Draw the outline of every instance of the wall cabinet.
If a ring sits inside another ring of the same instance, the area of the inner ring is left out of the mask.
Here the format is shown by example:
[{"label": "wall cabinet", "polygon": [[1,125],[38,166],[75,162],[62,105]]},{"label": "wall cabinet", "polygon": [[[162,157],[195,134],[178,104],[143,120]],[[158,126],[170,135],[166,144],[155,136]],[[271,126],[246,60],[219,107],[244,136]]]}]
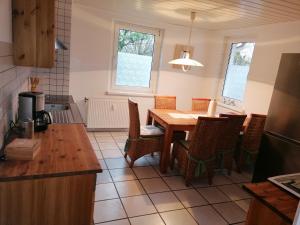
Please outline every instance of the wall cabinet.
[{"label": "wall cabinet", "polygon": [[13,0],[12,3],[13,33],[14,55],[14,64],[20,66],[32,66],[49,68],[53,67],[55,58],[55,0]]}]

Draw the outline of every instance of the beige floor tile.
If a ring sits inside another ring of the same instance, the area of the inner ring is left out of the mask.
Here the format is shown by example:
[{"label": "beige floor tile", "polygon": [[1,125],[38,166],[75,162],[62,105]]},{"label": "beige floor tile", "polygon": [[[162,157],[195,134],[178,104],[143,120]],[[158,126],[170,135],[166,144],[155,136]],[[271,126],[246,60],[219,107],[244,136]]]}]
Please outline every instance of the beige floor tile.
[{"label": "beige floor tile", "polygon": [[121,200],[125,209],[125,210],[127,213],[128,217],[133,217],[138,216],[155,213],[157,212],[154,206],[151,201],[147,195],[141,195],[137,196],[129,197],[125,198],[121,198]]},{"label": "beige floor tile", "polygon": [[94,152],[98,160],[103,159],[103,158],[102,154],[100,150],[95,150]]},{"label": "beige floor tile", "polygon": [[114,150],[119,149],[115,142],[100,142],[98,143],[101,150]]},{"label": "beige floor tile", "polygon": [[181,174],[180,173],[176,168],[173,170],[172,170],[168,168],[166,173],[161,173],[158,165],[156,166],[154,166],[154,168],[158,173],[161,177],[173,176],[177,176]]},{"label": "beige floor tile", "polygon": [[108,168],[108,169],[112,169],[125,168],[130,166],[128,164],[124,157],[120,158],[117,158],[105,159],[106,164]]},{"label": "beige floor tile", "polygon": [[111,132],[111,134],[113,137],[122,136],[126,136],[127,135],[128,137],[128,131],[117,131],[115,132]]},{"label": "beige floor tile", "polygon": [[120,150],[124,151],[126,143],[127,142],[118,142],[116,143]]},{"label": "beige floor tile", "polygon": [[175,194],[179,199],[185,207],[190,207],[206,205],[209,203],[195,190],[193,189],[189,189],[187,190],[181,190],[173,192],[175,193]]},{"label": "beige floor tile", "polygon": [[167,212],[160,213],[160,214],[167,225],[197,225],[196,221],[193,218],[188,212],[186,209],[182,209],[182,210],[171,211]]},{"label": "beige floor tile", "polygon": [[218,175],[215,175],[213,179],[213,184],[211,185],[216,186],[230,184],[232,184],[232,181],[225,176],[220,174],[216,174]]},{"label": "beige floor tile", "polygon": [[97,184],[103,183],[107,183],[112,182],[112,179],[108,170],[103,170],[102,173],[98,173],[97,176]]},{"label": "beige floor tile", "polygon": [[231,182],[238,183],[243,183],[250,182],[251,180],[250,178],[245,175],[245,176],[241,173],[237,173],[236,171],[232,171],[231,175],[226,177],[229,178],[231,180],[233,181]]},{"label": "beige floor tile", "polygon": [[163,177],[164,180],[168,185],[171,189],[172,190],[188,189],[189,188],[185,185],[185,181],[183,177],[181,176],[173,176],[169,177]]},{"label": "beige floor tile", "polygon": [[158,155],[154,155],[156,156],[151,157],[153,156],[149,156],[145,157],[149,163],[153,166],[158,166],[160,162],[160,156]]},{"label": "beige floor tile", "polygon": [[106,142],[110,143],[114,143],[114,140],[112,136],[101,136],[99,137],[100,136],[96,137],[97,142],[100,143],[108,143]]},{"label": "beige floor tile", "polygon": [[152,214],[150,215],[142,216],[131,218],[129,219],[131,223],[131,225],[165,225],[161,218],[158,214]]},{"label": "beige floor tile", "polygon": [[249,198],[251,198],[251,196],[239,186],[235,184],[231,184],[233,185],[226,185],[217,187],[224,193],[233,201]]},{"label": "beige floor tile", "polygon": [[97,137],[102,137],[111,136],[110,132],[94,132],[94,136]]},{"label": "beige floor tile", "polygon": [[242,222],[246,220],[246,215],[245,211],[241,209],[238,205],[233,202],[230,202],[226,203],[214,204],[213,207],[225,218],[227,222],[231,224],[234,223]]},{"label": "beige floor tile", "polygon": [[171,190],[169,188],[161,178],[151,178],[149,179],[141,179],[140,181],[142,184],[147,193],[150,193],[163,192]]},{"label": "beige floor tile", "polygon": [[114,200],[99,201],[94,203],[94,223],[106,222],[108,221],[126,218],[126,214],[121,203],[120,199],[112,199]]},{"label": "beige floor tile", "polygon": [[100,165],[102,169],[108,169],[104,160],[105,159],[101,159],[99,160],[98,160]]},{"label": "beige floor tile", "polygon": [[88,134],[88,138],[90,142],[96,142],[96,140],[94,136],[93,135],[89,136]]},{"label": "beige floor tile", "polygon": [[179,209],[183,208],[183,206],[180,202],[172,192],[165,192],[161,193],[149,194],[150,197],[159,212],[160,212],[172,210]]},{"label": "beige floor tile", "polygon": [[218,203],[230,201],[230,199],[223,193],[215,187],[210,187],[206,188],[199,188],[197,189],[200,194],[210,203],[212,204],[214,203]]},{"label": "beige floor tile", "polygon": [[92,148],[95,150],[100,150],[100,148],[97,142],[91,142]]},{"label": "beige floor tile", "polygon": [[111,158],[119,158],[123,157],[123,154],[118,150],[101,150],[102,154],[104,159]]},{"label": "beige floor tile", "polygon": [[145,157],[142,157],[140,158],[134,162],[134,167],[143,166],[150,166],[150,164],[146,159]]},{"label": "beige floor tile", "polygon": [[123,219],[121,220],[117,220],[109,222],[102,223],[99,225],[130,225],[129,221],[127,220],[129,219]]},{"label": "beige floor tile", "polygon": [[113,136],[113,138],[115,141],[116,142],[126,142],[128,138],[128,134],[124,135]]},{"label": "beige floor tile", "polygon": [[135,167],[133,168],[134,172],[139,179],[148,178],[150,178],[159,177],[159,176],[155,170],[150,166],[146,166],[148,167]]},{"label": "beige floor tile", "polygon": [[210,206],[200,206],[202,207],[197,207],[189,208],[188,210],[194,218],[198,223],[200,225],[227,225],[227,222]]},{"label": "beige floor tile", "polygon": [[110,199],[119,198],[118,194],[113,183],[108,183],[104,184],[100,184],[96,185],[95,197],[95,201],[105,200]]},{"label": "beige floor tile", "polygon": [[114,182],[121,181],[135,180],[136,178],[135,174],[134,174],[132,169],[130,168],[121,168],[119,169],[114,169],[110,170],[110,173],[112,178]]},{"label": "beige floor tile", "polygon": [[129,181],[117,182],[115,183],[117,190],[121,198],[122,197],[127,197],[132,196],[145,194],[145,192],[142,187],[138,180],[131,180],[133,181]]},{"label": "beige floor tile", "polygon": [[197,180],[192,181],[192,186],[197,188],[200,187],[210,187],[217,186],[221,185],[232,184],[233,182],[225,176],[221,174],[216,174],[213,179],[212,185],[209,185],[208,183],[208,179],[206,177],[195,179]]},{"label": "beige floor tile", "polygon": [[243,200],[239,200],[234,202],[246,212],[248,212],[249,207],[251,200],[252,199],[245,199]]}]

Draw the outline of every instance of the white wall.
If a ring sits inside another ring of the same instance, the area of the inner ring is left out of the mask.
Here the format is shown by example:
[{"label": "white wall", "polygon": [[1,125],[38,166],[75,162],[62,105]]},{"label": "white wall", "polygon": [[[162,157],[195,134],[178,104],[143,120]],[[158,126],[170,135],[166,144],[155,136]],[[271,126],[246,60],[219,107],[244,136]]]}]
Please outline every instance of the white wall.
[{"label": "white wall", "polygon": [[[283,23],[244,29],[240,29],[221,31],[215,36],[225,40],[229,38],[238,38],[252,40],[256,42],[253,58],[249,73],[248,78],[243,105],[243,107],[248,113],[252,112],[259,113],[267,113],[273,90],[274,85],[276,78],[279,64],[282,53],[293,53],[300,52],[300,21],[297,22]],[[223,65],[224,59],[224,44],[223,46],[223,52],[218,50],[214,54],[218,65]],[[218,95],[219,97],[222,90],[224,71],[220,75],[221,79],[220,79]],[[217,44],[221,47],[221,43]]]},{"label": "white wall", "polygon": [[12,41],[12,30],[11,13],[12,13],[11,6],[11,0],[1,0],[0,3],[0,41],[4,42],[8,42],[11,43]]},{"label": "white wall", "polygon": [[[148,21],[142,21],[118,15],[113,15],[100,10],[96,11],[74,3],[72,11],[71,52],[70,91],[80,108],[85,119],[85,105],[83,101],[84,97],[113,97],[105,95],[109,85],[111,72],[111,66],[113,47],[113,20],[117,20],[165,29],[161,55],[162,55],[158,82],[157,93],[165,95],[177,95],[177,107],[180,109],[191,109],[191,97],[210,97],[214,95],[217,83],[212,76],[217,74],[207,74],[207,58],[206,56],[209,52],[210,44],[209,40],[213,36],[214,32],[198,30],[193,31],[192,44],[195,47],[194,56],[206,66],[202,68],[193,68],[189,73],[184,73],[180,70],[174,69],[167,62],[173,58],[174,46],[178,43],[186,43],[188,36],[188,28],[181,27],[163,24],[153,24]],[[139,97],[135,99],[140,102],[140,106],[141,120],[145,121],[146,109],[153,107],[153,98]]]},{"label": "white wall", "polygon": [[[179,109],[190,109],[192,97],[220,97],[223,84],[224,72],[224,66],[226,55],[226,41],[230,37],[254,40],[256,45],[250,70],[244,100],[241,107],[248,113],[267,113],[280,60],[281,54],[289,52],[300,52],[300,22],[294,22],[270,25],[252,28],[217,31],[211,31],[195,29],[192,38],[192,45],[196,48],[194,57],[205,65],[203,68],[197,68],[187,73],[172,68],[167,62],[173,58],[174,47],[177,43],[181,44],[186,42],[188,35],[188,28],[174,25],[159,23],[154,24],[149,21],[145,21],[138,18],[130,18],[121,14],[116,15],[111,12],[96,10],[74,2],[72,15],[71,56],[70,91],[78,105],[85,119],[85,106],[83,101],[84,97],[104,97],[127,98],[105,95],[110,82],[113,40],[113,21],[116,20],[164,29],[164,36],[157,94],[177,96],[177,105]],[[141,119],[144,120],[146,109],[153,106],[153,98],[146,98],[136,97],[140,104]]]}]

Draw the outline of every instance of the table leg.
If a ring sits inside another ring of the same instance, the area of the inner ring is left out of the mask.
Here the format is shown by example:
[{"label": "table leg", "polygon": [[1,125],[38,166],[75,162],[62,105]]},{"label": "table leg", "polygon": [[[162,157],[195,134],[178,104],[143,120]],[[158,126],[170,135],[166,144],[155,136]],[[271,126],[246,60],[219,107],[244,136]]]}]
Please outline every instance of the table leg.
[{"label": "table leg", "polygon": [[170,155],[170,148],[172,140],[173,133],[173,129],[172,128],[168,126],[165,130],[164,139],[164,144],[163,149],[161,154],[160,163],[160,172],[162,173],[166,173],[169,165]]},{"label": "table leg", "polygon": [[148,109],[147,118],[146,125],[152,125],[153,120],[150,114],[150,112]]}]

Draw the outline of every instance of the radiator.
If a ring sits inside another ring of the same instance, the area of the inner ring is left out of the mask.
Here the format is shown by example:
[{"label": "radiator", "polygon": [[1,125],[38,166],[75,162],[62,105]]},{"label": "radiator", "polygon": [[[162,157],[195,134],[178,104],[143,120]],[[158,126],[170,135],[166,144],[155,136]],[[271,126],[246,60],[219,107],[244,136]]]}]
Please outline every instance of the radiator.
[{"label": "radiator", "polygon": [[87,122],[87,129],[99,129],[122,128],[129,128],[129,122],[128,101],[126,100],[111,99],[95,98],[88,99]]}]

